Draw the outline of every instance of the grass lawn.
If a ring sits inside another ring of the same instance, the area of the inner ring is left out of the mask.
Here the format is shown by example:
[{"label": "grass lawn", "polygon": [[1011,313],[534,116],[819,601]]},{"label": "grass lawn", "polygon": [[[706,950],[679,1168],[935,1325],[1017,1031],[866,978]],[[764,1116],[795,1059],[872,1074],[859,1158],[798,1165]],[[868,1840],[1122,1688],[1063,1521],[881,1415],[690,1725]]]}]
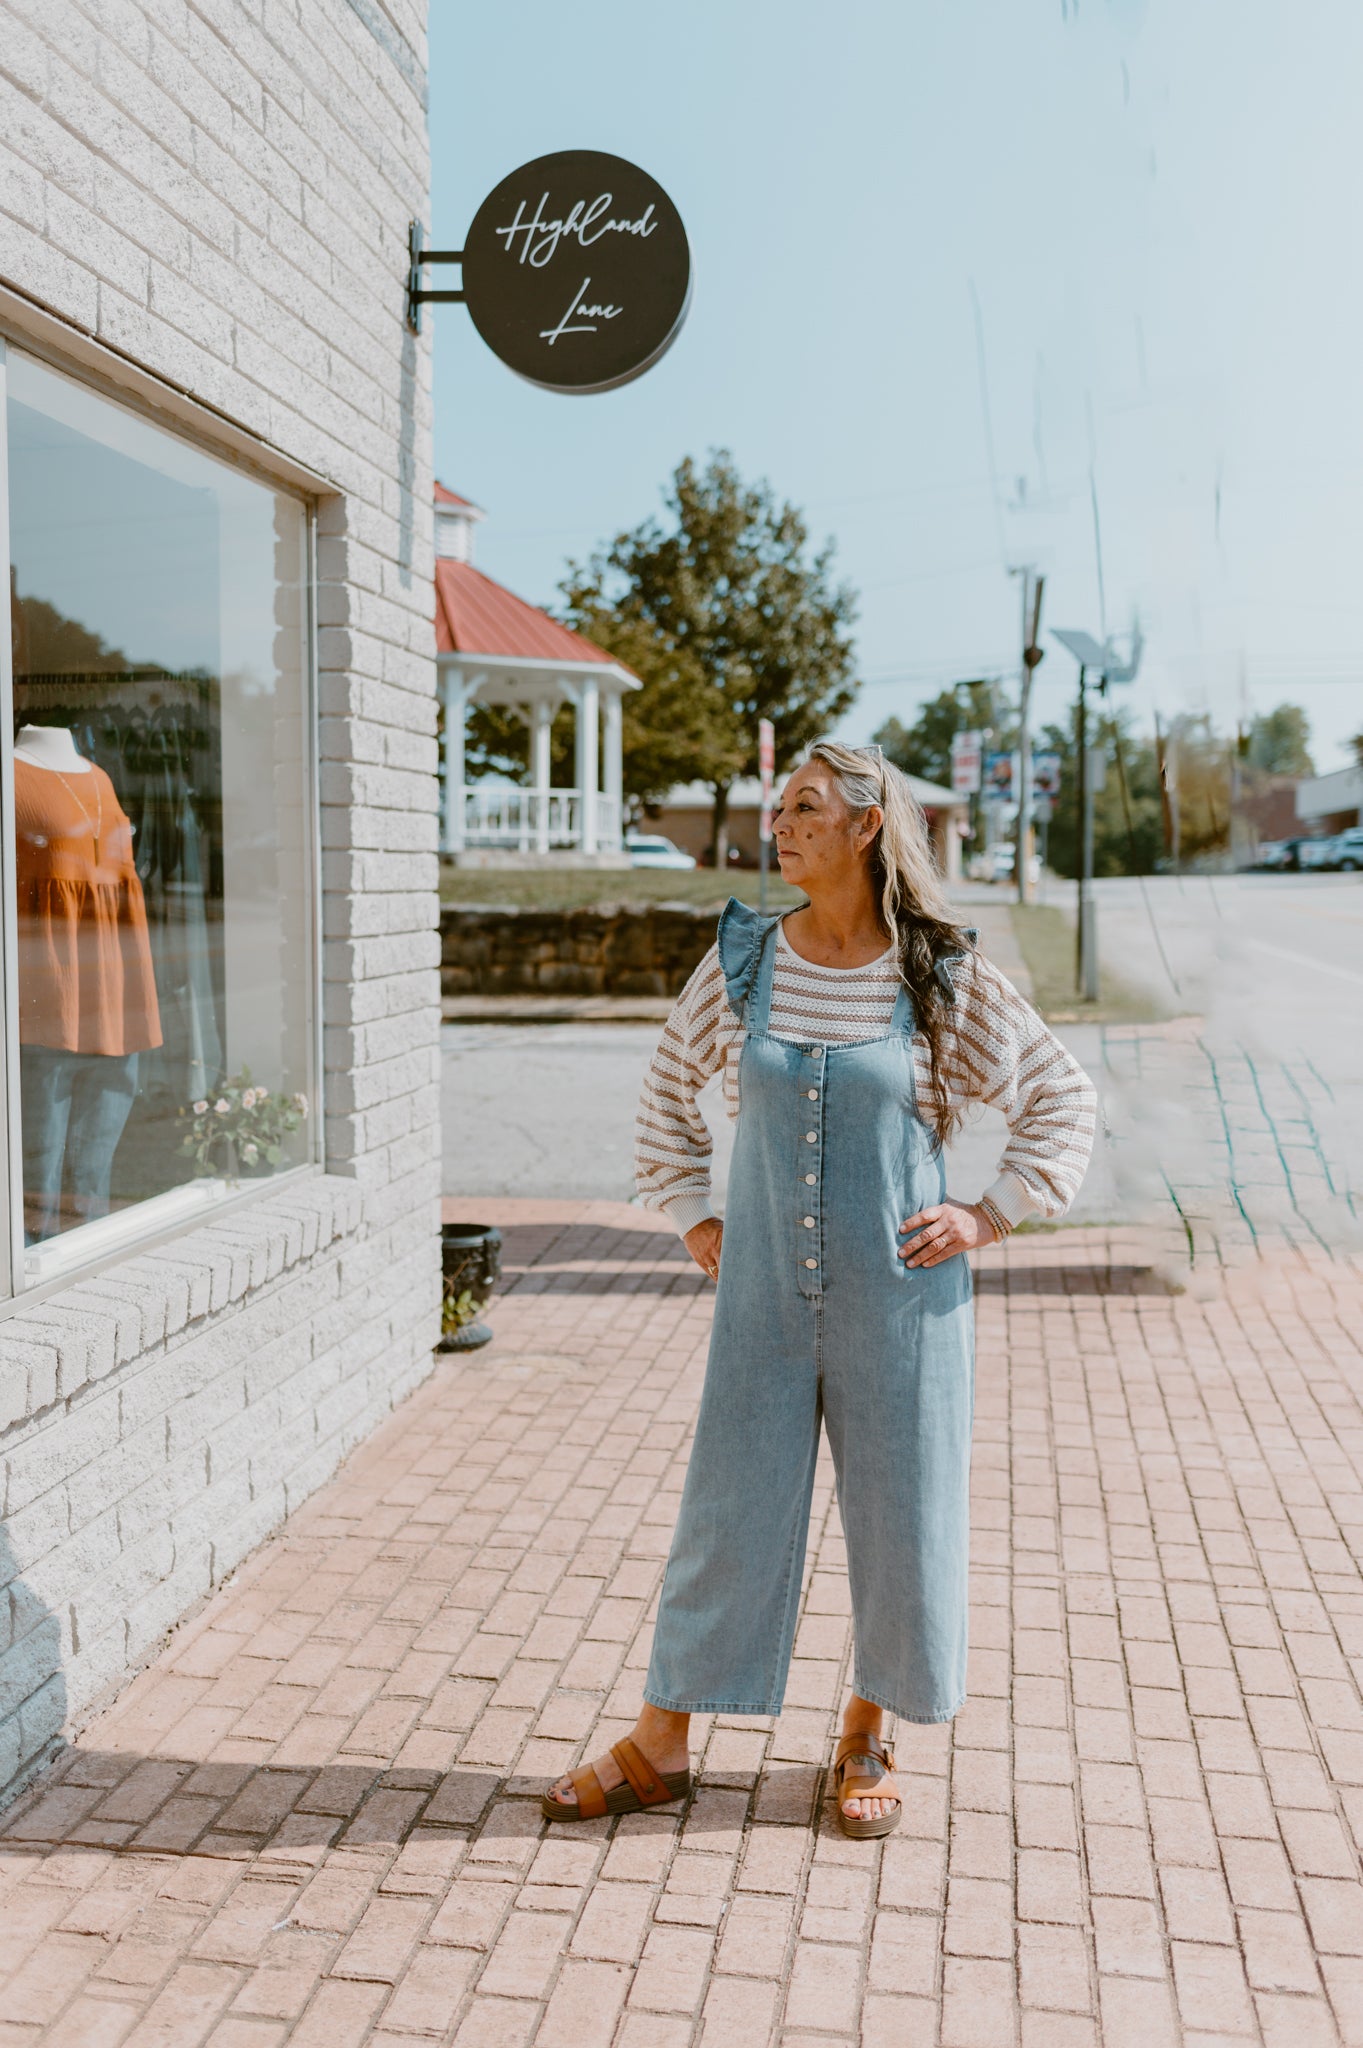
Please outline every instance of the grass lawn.
[{"label": "grass lawn", "polygon": [[[441,903],[510,907],[540,910],[576,909],[599,904],[644,905],[663,902],[719,911],[731,895],[752,906],[758,905],[760,876],[754,871],[620,869],[616,870],[513,868],[453,868],[442,863],[440,874]],[[773,911],[791,908],[804,901],[803,893],[788,886],[773,872],[768,878],[767,906]]]},{"label": "grass lawn", "polygon": [[1076,989],[1076,936],[1073,921],[1056,906],[1010,904],[1016,939],[1033,980],[1033,1004],[1047,1022],[1141,1023],[1165,1020],[1172,1013],[1143,991],[1133,988],[1104,968],[1100,978],[1100,1000],[1091,1004],[1080,999]]}]

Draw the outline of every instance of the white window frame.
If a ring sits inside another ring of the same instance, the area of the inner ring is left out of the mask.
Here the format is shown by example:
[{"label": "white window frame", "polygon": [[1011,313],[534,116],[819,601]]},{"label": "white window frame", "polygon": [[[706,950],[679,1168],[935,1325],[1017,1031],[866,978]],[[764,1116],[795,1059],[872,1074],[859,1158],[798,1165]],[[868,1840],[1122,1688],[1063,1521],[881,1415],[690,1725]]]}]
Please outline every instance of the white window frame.
[{"label": "white window frame", "polygon": [[[172,1240],[236,1207],[254,1204],[292,1183],[325,1172],[319,702],[318,697],[316,542],[318,491],[302,486],[297,464],[270,461],[270,451],[258,444],[249,460],[240,428],[216,437],[208,409],[191,407],[202,418],[187,419],[184,396],[166,392],[174,407],[151,403],[157,386],[146,374],[107,380],[20,332],[17,336],[0,324],[0,1321],[138,1251]],[[23,1238],[23,1166],[21,1129],[13,727],[14,686],[9,563],[8,363],[14,354],[25,355],[77,383],[104,402],[133,413],[202,452],[297,500],[303,512],[305,559],[303,690],[306,850],[307,1040],[310,1153],[306,1161],[283,1172],[238,1186],[191,1181],[52,1240],[48,1271],[32,1273]]]}]

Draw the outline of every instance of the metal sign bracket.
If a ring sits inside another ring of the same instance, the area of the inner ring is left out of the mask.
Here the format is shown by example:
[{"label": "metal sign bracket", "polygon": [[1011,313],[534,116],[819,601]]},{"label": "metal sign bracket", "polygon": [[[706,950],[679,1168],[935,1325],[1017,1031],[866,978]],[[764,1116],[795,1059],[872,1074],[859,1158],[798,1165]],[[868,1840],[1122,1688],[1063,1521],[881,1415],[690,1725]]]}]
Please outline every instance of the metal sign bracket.
[{"label": "metal sign bracket", "polygon": [[466,294],[463,290],[427,290],[422,288],[422,266],[428,264],[462,264],[464,251],[429,251],[424,248],[424,231],[419,221],[409,223],[409,264],[406,289],[407,300],[406,315],[407,323],[413,332],[420,332],[421,306],[427,303],[464,303]]}]

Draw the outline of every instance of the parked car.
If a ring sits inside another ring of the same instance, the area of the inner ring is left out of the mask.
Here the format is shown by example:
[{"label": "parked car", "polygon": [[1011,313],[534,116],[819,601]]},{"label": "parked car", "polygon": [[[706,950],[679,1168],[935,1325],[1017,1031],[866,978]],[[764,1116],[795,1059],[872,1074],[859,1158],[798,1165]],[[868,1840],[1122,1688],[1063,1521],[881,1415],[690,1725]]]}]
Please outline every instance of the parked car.
[{"label": "parked car", "polygon": [[1298,850],[1298,865],[1302,871],[1328,870],[1334,866],[1338,834],[1304,839],[1300,842]]},{"label": "parked car", "polygon": [[1363,871],[1363,825],[1345,829],[1333,841],[1333,853],[1330,865],[1337,869],[1349,872]]},{"label": "parked car", "polygon": [[681,870],[690,870],[698,866],[695,858],[679,848],[669,839],[661,835],[647,835],[631,833],[626,836],[624,847],[632,867]]},{"label": "parked car", "polygon": [[1303,842],[1300,835],[1286,839],[1261,843],[1255,865],[1261,870],[1276,872],[1295,872],[1299,866],[1299,852]]},{"label": "parked car", "polygon": [[[1016,848],[1012,842],[1006,842],[995,845],[992,855],[992,879],[1002,881],[1012,880],[1014,876]],[[1033,853],[1029,867],[1030,880],[1034,885],[1040,880],[1040,858]]]}]

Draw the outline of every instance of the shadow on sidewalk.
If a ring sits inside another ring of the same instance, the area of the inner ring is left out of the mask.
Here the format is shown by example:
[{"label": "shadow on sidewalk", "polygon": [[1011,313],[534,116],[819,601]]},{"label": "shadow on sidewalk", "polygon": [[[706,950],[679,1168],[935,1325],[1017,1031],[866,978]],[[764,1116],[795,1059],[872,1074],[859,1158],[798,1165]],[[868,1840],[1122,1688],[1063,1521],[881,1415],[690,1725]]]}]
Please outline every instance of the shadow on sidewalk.
[{"label": "shadow on sidewalk", "polygon": [[[343,1764],[298,1769],[124,1754],[71,1746],[0,1822],[0,1854],[89,1848],[127,1855],[202,1856],[287,1865],[292,1858],[314,1864],[316,1849],[373,1847],[399,1850],[415,1835],[422,1841],[453,1833],[484,1845],[536,1836],[563,1825],[603,1833],[610,1821],[556,1824],[542,1818],[538,1800],[548,1781],[503,1775],[472,1766],[443,1773]],[[684,1820],[689,1835],[733,1830],[737,1797],[768,1820],[809,1826],[820,1772],[808,1765],[769,1768],[749,1787],[701,1785],[689,1800],[652,1809],[658,1816]]]},{"label": "shadow on sidewalk", "polygon": [[1072,1264],[990,1266],[975,1272],[976,1294],[1014,1297],[1038,1295],[1073,1297],[1088,1296],[1169,1296],[1182,1290],[1152,1266],[1129,1264],[1107,1264],[1097,1262]]}]

